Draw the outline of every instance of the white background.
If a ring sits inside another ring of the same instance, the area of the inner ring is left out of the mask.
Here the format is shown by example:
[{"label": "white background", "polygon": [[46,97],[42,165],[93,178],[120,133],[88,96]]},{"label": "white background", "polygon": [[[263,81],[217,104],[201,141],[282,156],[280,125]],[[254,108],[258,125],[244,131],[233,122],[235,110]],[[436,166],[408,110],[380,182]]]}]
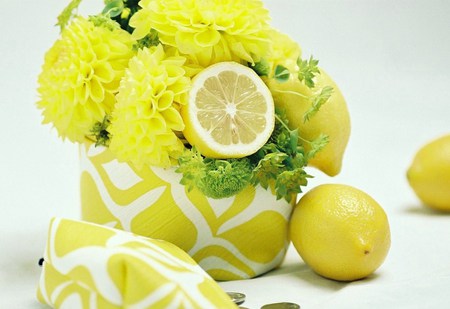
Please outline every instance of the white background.
[{"label": "white background", "polygon": [[[338,84],[347,100],[352,120],[352,132],[341,174],[332,179],[314,170],[309,171],[317,176],[310,183],[309,188],[321,183],[345,183],[366,191],[384,207],[391,222],[392,246],[386,261],[374,275],[367,279],[351,283],[339,283],[316,276],[300,259],[293,249],[289,252],[285,265],[280,269],[261,278],[246,281],[221,283],[226,290],[247,293],[246,307],[258,308],[263,304],[278,301],[291,301],[299,303],[304,308],[433,308],[450,306],[450,216],[431,211],[421,206],[406,182],[405,173],[415,152],[425,143],[450,131],[450,1],[384,1],[264,0],[271,13],[274,26],[292,36],[302,47],[304,56],[313,55]],[[78,219],[78,151],[76,146],[58,139],[50,126],[42,126],[40,113],[36,108],[36,81],[45,52],[57,38],[56,17],[68,0],[12,1],[1,0],[0,71],[0,284],[0,308],[42,308],[34,298],[40,270],[36,263],[43,252],[48,222],[53,215]],[[102,6],[101,0],[84,2],[80,13],[96,14]]]}]

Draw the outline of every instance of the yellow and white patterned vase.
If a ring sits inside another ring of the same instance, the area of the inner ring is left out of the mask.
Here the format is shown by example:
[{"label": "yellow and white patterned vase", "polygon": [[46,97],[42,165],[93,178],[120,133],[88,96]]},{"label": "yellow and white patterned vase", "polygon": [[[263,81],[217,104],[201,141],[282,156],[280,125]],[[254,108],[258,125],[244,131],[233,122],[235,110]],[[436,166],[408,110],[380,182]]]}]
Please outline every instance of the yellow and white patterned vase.
[{"label": "yellow and white patterned vase", "polygon": [[200,268],[190,256],[174,245],[165,241],[149,239],[126,232],[91,223],[58,218],[53,218],[50,224],[47,243],[44,255],[44,261],[37,294],[39,301],[55,308],[111,309],[116,308],[134,308],[139,309],[154,308],[237,308],[230,298],[210,276]]},{"label": "yellow and white patterned vase", "polygon": [[272,193],[260,187],[249,187],[233,197],[222,199],[210,199],[197,190],[188,191],[180,182],[181,176],[172,169],[152,168],[147,167],[139,171],[129,164],[118,162],[108,148],[95,146],[89,143],[80,146],[81,160],[81,187],[82,219],[89,221],[125,230],[147,237],[171,242],[185,251],[205,270],[216,280],[231,280],[251,278],[264,273],[278,266],[283,260],[289,243],[288,234],[288,222],[294,205],[283,200],[276,200]]}]

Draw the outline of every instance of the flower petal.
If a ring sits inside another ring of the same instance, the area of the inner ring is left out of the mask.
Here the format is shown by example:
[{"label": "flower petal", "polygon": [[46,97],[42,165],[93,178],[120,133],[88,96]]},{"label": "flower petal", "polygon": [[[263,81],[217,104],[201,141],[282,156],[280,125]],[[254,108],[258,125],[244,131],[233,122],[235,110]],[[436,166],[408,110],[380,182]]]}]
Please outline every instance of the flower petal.
[{"label": "flower petal", "polygon": [[220,41],[221,37],[220,33],[216,30],[212,29],[206,29],[205,31],[195,34],[194,38],[194,42],[199,46],[204,47],[208,47],[212,46],[216,44]]},{"label": "flower petal", "polygon": [[195,34],[186,32],[177,32],[175,36],[175,41],[180,52],[187,54],[195,53],[201,49],[200,46],[195,46],[197,45],[193,44]]},{"label": "flower petal", "polygon": [[177,110],[173,108],[169,108],[161,112],[161,113],[165,120],[169,128],[176,131],[180,131],[184,130],[184,124],[183,120],[181,116]]},{"label": "flower petal", "polygon": [[93,101],[97,103],[101,103],[104,99],[105,95],[104,93],[104,89],[98,79],[94,77],[91,81],[90,84],[90,96]]}]

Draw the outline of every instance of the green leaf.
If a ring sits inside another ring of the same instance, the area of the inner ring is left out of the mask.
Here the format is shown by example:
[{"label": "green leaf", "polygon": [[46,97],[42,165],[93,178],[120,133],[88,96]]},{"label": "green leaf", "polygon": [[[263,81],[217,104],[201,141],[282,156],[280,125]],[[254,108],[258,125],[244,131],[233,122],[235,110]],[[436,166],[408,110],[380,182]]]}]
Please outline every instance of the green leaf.
[{"label": "green leaf", "polygon": [[301,187],[307,184],[306,178],[310,176],[303,170],[307,164],[307,157],[304,149],[299,140],[302,140],[297,129],[293,130],[289,129],[287,117],[283,110],[276,109],[276,119],[275,128],[268,142],[254,156],[253,160],[257,162],[253,172],[252,183],[256,185],[259,184],[264,188],[271,187],[275,192],[277,199],[283,198],[287,201],[291,202],[296,195],[301,192]]},{"label": "green leaf", "polygon": [[285,67],[281,65],[277,65],[275,69],[274,76],[274,77],[278,82],[282,83],[288,81],[290,77],[290,71]]},{"label": "green leaf", "polygon": [[108,17],[108,16],[101,14],[97,15],[93,15],[89,16],[89,21],[93,23],[96,27],[103,27],[111,31],[113,31],[117,29],[120,29],[120,25],[116,22]]},{"label": "green leaf", "polygon": [[317,138],[310,142],[310,149],[308,153],[307,154],[307,160],[309,160],[311,159],[326,146],[329,142],[329,136],[322,133],[317,137]]},{"label": "green leaf", "polygon": [[179,167],[175,171],[183,174],[182,178],[180,181],[180,183],[186,186],[189,192],[196,187],[198,180],[204,178],[206,173],[206,165],[203,160],[204,159],[198,151],[194,148],[190,149],[192,150],[188,150],[178,159],[179,163]]},{"label": "green leaf", "polygon": [[108,146],[110,141],[110,134],[107,129],[110,124],[110,117],[107,113],[101,122],[96,122],[91,130],[91,133],[95,140],[95,145],[96,147],[101,145],[104,146]]},{"label": "green leaf", "polygon": [[299,68],[298,77],[298,78],[302,83],[303,81],[305,85],[310,88],[314,88],[315,85],[314,80],[315,75],[320,73],[318,66],[319,61],[315,59],[311,56],[309,60],[303,60],[299,57],[297,61],[297,64]]},{"label": "green leaf", "polygon": [[252,181],[255,185],[260,184],[263,188],[267,189],[272,181],[276,180],[278,176],[282,171],[285,165],[283,163],[288,156],[286,153],[278,152],[274,152],[276,153],[271,153],[267,154],[259,161],[257,166],[253,171]]},{"label": "green leaf", "polygon": [[110,17],[114,17],[119,16],[122,12],[125,6],[123,0],[111,0],[113,1],[108,1],[107,5],[105,7],[102,12],[102,14],[104,14]]},{"label": "green leaf", "polygon": [[298,131],[298,129],[295,130],[291,131],[290,132],[290,139],[289,146],[290,144],[290,149],[292,152],[292,153],[296,152],[298,143],[299,136]]},{"label": "green leaf", "polygon": [[56,25],[60,27],[61,31],[66,27],[70,20],[75,14],[72,12],[78,8],[82,0],[72,0],[64,9],[57,18],[58,21]]},{"label": "green leaf", "polygon": [[259,76],[269,76],[270,72],[270,66],[267,60],[265,59],[261,59],[261,61],[256,63],[255,64],[250,66]]},{"label": "green leaf", "polygon": [[[205,158],[194,148],[185,152],[179,159],[179,166],[176,171],[183,174],[180,183],[186,186],[188,190],[196,188],[208,197],[215,198],[221,198],[233,196],[240,192],[248,185],[259,185],[266,189],[274,190],[277,199],[284,198],[288,203],[292,201],[307,183],[307,178],[312,177],[305,172],[308,157],[320,150],[324,141],[320,139],[311,142],[301,139],[298,130],[289,129],[286,115],[281,109],[276,109],[276,120],[274,130],[267,143],[253,155],[238,159],[219,159]],[[305,148],[301,145],[300,140],[311,143],[311,150],[305,155]]]},{"label": "green leaf", "polygon": [[333,88],[330,86],[325,86],[316,96],[312,97],[312,102],[311,106],[305,113],[303,117],[303,121],[305,122],[309,121],[311,117],[312,117],[320,110],[321,106],[327,102],[331,96],[333,92]]},{"label": "green leaf", "polygon": [[154,29],[153,28],[149,31],[151,32],[148,34],[143,38],[139,40],[133,45],[133,49],[136,50],[142,49],[145,47],[150,48],[148,47],[155,46],[156,46],[160,44],[159,36],[158,32]]},{"label": "green leaf", "polygon": [[302,192],[301,186],[306,186],[308,182],[307,179],[311,177],[301,168],[291,170],[282,172],[277,178],[275,184],[277,199],[285,198],[286,201],[291,202],[292,200],[297,194]]}]

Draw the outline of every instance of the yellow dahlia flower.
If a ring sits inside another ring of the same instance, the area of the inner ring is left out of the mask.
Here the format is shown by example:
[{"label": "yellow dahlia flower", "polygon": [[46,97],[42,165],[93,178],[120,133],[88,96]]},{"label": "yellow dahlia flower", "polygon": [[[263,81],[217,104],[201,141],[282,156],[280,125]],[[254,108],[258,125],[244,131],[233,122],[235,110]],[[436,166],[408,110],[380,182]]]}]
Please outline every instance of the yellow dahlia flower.
[{"label": "yellow dahlia flower", "polygon": [[270,51],[267,59],[270,66],[270,72],[269,76],[273,76],[276,65],[281,65],[287,68],[292,73],[298,71],[297,63],[297,59],[301,56],[301,50],[299,45],[286,34],[282,33],[275,29],[269,30],[270,43]]},{"label": "yellow dahlia flower", "polygon": [[140,49],[135,57],[130,60],[129,66],[121,82],[116,105],[112,115],[111,124],[108,129],[112,136],[109,147],[120,161],[131,161],[138,169],[145,164],[166,167],[172,165],[171,161],[179,156],[185,147],[174,131],[183,131],[184,123],[179,112],[180,103],[185,105],[187,92],[190,86],[190,78],[186,77],[184,65],[187,58],[180,56],[167,55],[161,44],[155,47]]},{"label": "yellow dahlia flower", "polygon": [[130,25],[135,28],[132,36],[136,39],[140,39],[149,33],[151,28],[158,31],[161,42],[179,49],[181,53],[191,56],[195,62],[205,67],[213,63],[224,61],[249,62],[253,64],[265,56],[268,49],[269,12],[264,8],[261,0],[140,0],[139,5],[143,8],[130,19]]},{"label": "yellow dahlia flower", "polygon": [[81,17],[76,17],[70,25],[63,30],[61,37],[46,54],[43,68],[38,80],[39,84],[38,92],[40,96],[40,100],[37,104],[41,110],[44,118],[43,123],[52,123],[62,138],[67,138],[74,142],[82,142],[96,123],[103,120],[104,116],[112,111],[115,101],[114,96],[118,89],[121,77],[123,76],[129,60],[133,56],[131,35],[117,27],[112,29],[110,25],[104,26],[96,26],[91,22]]}]

